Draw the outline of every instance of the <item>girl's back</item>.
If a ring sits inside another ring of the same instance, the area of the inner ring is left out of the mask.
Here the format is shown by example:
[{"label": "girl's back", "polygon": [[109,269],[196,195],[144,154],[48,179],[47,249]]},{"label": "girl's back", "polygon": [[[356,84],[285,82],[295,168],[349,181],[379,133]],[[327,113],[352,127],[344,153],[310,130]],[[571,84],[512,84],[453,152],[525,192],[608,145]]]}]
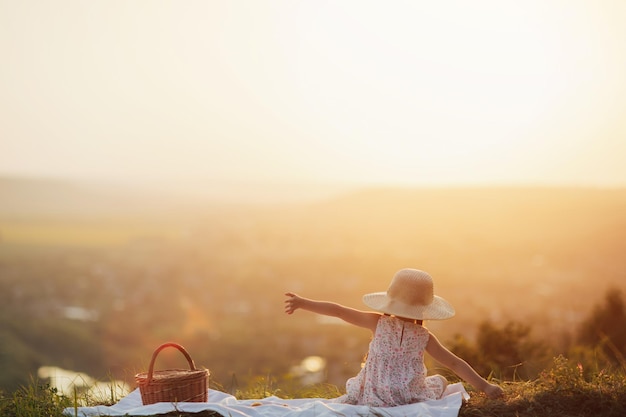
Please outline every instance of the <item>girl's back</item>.
[{"label": "girl's back", "polygon": [[429,331],[419,324],[383,314],[379,320],[374,336],[370,344],[367,360],[364,366],[357,376],[348,380],[346,387],[347,393],[338,399],[339,402],[375,406],[393,406],[413,403],[426,400],[439,398],[445,388],[445,380],[440,376],[427,377],[424,362],[424,351],[429,339]]}]

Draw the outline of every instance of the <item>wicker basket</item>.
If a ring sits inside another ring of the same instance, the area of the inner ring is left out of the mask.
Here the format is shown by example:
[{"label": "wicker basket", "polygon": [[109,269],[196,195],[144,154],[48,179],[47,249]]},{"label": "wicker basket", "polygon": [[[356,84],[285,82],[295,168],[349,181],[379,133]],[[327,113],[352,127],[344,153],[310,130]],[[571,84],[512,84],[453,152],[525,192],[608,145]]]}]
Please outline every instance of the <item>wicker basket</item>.
[{"label": "wicker basket", "polygon": [[[170,342],[163,344],[156,349],[151,359],[148,372],[135,375],[136,382],[140,389],[141,398],[144,405],[160,402],[207,402],[208,398],[207,386],[210,373],[207,369],[197,370],[193,361],[182,345]],[[190,370],[177,369],[154,371],[154,363],[159,352],[168,347],[174,347],[184,354],[190,366]]]}]

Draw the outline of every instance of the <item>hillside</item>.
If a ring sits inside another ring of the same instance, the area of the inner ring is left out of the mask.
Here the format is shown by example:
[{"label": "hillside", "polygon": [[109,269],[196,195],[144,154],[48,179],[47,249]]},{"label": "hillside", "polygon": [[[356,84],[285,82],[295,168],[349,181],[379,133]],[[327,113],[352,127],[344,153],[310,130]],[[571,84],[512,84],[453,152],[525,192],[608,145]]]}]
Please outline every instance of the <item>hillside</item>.
[{"label": "hillside", "polygon": [[[626,388],[623,370],[605,370],[601,373],[584,378],[580,375],[579,367],[561,357],[556,357],[553,362],[536,380],[500,383],[506,393],[504,398],[491,400],[482,395],[470,390],[471,396],[470,400],[462,405],[459,412],[459,417],[538,417],[553,416],[564,417],[568,416],[587,417],[622,417],[626,411]],[[60,397],[57,391],[32,385],[16,391],[10,398],[5,399],[0,391],[0,414],[9,417],[38,417],[44,414],[51,417],[63,417],[62,411],[67,407],[72,408],[77,404],[75,395]],[[339,388],[331,385],[313,385],[302,388],[297,391],[282,390],[289,387],[274,387],[258,385],[237,393],[237,399],[258,399],[272,395],[282,398],[334,398]],[[220,417],[213,410],[194,413],[178,412],[158,415],[168,415],[179,417]],[[100,405],[115,404],[119,399],[109,397],[102,399],[91,398],[87,404]]]}]

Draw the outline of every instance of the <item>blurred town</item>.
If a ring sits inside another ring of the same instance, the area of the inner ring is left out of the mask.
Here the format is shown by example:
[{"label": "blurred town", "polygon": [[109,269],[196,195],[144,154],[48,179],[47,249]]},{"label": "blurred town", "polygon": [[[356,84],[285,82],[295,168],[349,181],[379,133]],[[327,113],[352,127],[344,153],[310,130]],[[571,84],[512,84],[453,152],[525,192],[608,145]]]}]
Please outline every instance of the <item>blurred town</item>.
[{"label": "blurred town", "polygon": [[[360,297],[367,292],[384,291],[395,271],[406,266],[428,270],[435,279],[435,291],[456,306],[457,316],[449,321],[425,323],[444,342],[461,349],[474,345],[489,328],[515,334],[530,343],[528,357],[507,366],[529,377],[544,364],[539,360],[572,350],[580,339],[580,328],[611,292],[618,294],[626,288],[626,260],[624,250],[626,227],[626,190],[583,188],[375,188],[346,191],[312,199],[253,202],[189,201],[55,183],[0,178],[0,389],[11,390],[35,376],[49,378],[53,369],[84,373],[82,379],[120,380],[132,387],[135,373],[146,371],[153,351],[166,340],[183,344],[198,366],[210,369],[212,386],[230,391],[263,377],[281,384],[333,383],[341,387],[359,368],[371,335],[366,331],[299,311],[290,317],[283,312],[284,292],[289,291],[365,309]],[[188,366],[180,353],[163,351],[155,369]]]}]

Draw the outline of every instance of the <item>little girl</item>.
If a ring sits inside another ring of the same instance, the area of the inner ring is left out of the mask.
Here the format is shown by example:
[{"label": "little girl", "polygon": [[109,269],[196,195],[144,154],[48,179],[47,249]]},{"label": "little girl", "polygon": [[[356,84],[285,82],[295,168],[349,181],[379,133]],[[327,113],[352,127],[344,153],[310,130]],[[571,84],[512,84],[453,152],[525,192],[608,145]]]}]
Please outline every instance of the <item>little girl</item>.
[{"label": "little girl", "polygon": [[445,348],[432,333],[422,326],[423,320],[439,320],[454,317],[455,310],[444,298],[434,295],[432,278],[428,273],[414,269],[402,269],[396,273],[387,291],[367,294],[363,298],[363,302],[377,312],[361,311],[330,302],[307,299],[292,293],[286,293],[285,310],[288,315],[299,309],[339,318],[351,324],[370,329],[373,333],[366,361],[360,373],[346,382],[346,394],[336,399],[337,402],[352,404],[385,407],[408,404],[441,397],[447,385],[447,380],[441,375],[427,376],[424,361],[424,351],[428,352],[435,360],[451,370],[462,379],[491,398],[498,398],[504,391],[498,386],[490,383],[483,378],[466,362]]}]

